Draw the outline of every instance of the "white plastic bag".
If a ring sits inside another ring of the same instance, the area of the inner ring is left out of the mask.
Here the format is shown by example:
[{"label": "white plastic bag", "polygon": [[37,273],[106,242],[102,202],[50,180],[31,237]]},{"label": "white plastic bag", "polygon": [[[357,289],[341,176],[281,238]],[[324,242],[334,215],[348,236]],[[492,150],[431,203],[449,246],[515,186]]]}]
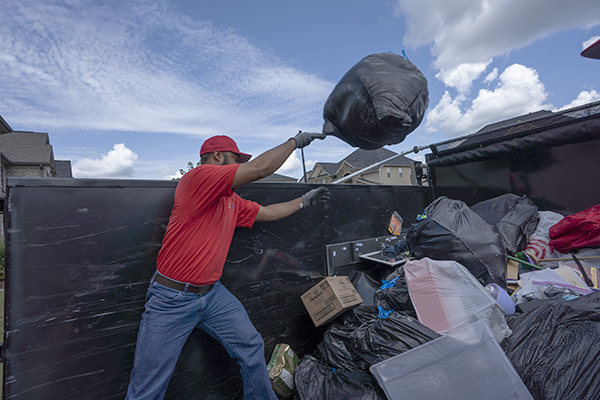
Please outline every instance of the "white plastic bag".
[{"label": "white plastic bag", "polygon": [[540,220],[534,233],[531,235],[529,245],[523,250],[537,259],[549,258],[553,256],[554,250],[550,245],[549,231],[550,227],[554,225],[564,218],[564,216],[558,213],[550,211],[543,211],[538,213]]},{"label": "white plastic bag", "polygon": [[411,299],[415,308],[419,321],[426,326],[441,334],[450,332],[480,320],[486,320],[499,343],[511,334],[505,319],[504,311],[487,290],[475,278],[466,268],[456,261],[438,261],[424,258],[420,260],[408,261],[404,266],[406,279]]}]

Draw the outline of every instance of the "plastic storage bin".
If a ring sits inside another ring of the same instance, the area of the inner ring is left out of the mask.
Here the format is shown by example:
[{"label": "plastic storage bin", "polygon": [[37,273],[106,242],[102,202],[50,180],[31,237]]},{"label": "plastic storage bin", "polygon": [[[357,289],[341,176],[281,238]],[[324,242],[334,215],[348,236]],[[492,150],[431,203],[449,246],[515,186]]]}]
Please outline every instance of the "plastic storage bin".
[{"label": "plastic storage bin", "polygon": [[390,400],[412,399],[441,399],[445,400],[484,399],[488,400],[529,399],[533,398],[496,340],[486,322],[478,321],[425,344],[372,366],[370,370]]}]

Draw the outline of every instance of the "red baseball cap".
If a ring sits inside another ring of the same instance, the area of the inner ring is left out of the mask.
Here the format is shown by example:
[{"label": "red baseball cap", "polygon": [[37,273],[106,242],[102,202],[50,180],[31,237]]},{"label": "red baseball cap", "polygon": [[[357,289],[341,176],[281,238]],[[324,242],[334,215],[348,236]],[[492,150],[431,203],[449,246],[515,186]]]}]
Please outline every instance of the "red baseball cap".
[{"label": "red baseball cap", "polygon": [[218,135],[209,138],[205,140],[201,147],[200,152],[200,156],[207,153],[211,153],[216,150],[218,150],[221,152],[231,152],[237,154],[239,157],[238,162],[243,163],[249,161],[252,156],[248,154],[240,152],[235,141],[229,137],[222,135]]}]

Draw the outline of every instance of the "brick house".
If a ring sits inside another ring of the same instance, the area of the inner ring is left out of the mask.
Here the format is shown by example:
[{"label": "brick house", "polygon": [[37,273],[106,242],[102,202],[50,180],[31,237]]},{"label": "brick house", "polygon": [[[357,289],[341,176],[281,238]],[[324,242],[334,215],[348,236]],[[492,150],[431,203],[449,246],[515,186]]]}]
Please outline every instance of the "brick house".
[{"label": "brick house", "polygon": [[[0,157],[1,161],[0,174],[1,182],[0,201],[4,210],[4,199],[6,195],[6,187],[7,177],[35,177],[44,178],[49,177],[72,178],[71,165],[70,161],[65,161],[55,160],[52,146],[50,145],[48,133],[21,131],[14,131],[6,121],[0,116]],[[0,234],[4,235],[3,229]]]}]

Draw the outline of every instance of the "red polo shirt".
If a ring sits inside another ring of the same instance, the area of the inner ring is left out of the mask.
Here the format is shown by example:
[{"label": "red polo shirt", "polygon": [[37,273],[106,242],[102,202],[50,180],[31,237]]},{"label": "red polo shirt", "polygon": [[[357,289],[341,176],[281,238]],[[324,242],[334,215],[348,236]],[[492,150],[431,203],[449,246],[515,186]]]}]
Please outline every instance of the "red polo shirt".
[{"label": "red polo shirt", "polygon": [[239,164],[218,166],[206,164],[193,169],[184,175],[178,183],[175,193],[174,204],[167,228],[157,260],[157,268],[160,273],[171,279],[196,285],[210,284],[220,279],[234,232],[236,227],[252,227],[260,207],[257,203],[243,199],[233,192],[232,185]]}]

